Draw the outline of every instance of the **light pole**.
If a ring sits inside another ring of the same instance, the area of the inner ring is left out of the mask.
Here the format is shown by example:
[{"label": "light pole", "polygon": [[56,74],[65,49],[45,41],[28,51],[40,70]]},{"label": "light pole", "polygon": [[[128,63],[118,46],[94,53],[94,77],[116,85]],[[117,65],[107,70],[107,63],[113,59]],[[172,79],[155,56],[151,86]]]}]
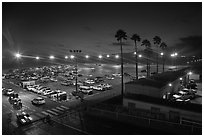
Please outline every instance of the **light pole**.
[{"label": "light pole", "polygon": [[192,74],[191,70],[188,74],[188,78],[186,79],[189,81],[187,81],[189,85],[190,78],[190,74],[191,76]]},{"label": "light pole", "polygon": [[19,59],[20,60],[22,56],[20,53],[16,53],[15,55],[15,59],[16,57],[17,61],[19,61],[17,64],[18,64],[18,68],[20,71],[20,63]]},{"label": "light pole", "polygon": [[[75,68],[76,72],[75,79],[76,80],[75,83],[76,88],[76,92],[78,92],[78,83],[77,85],[78,81],[78,70],[77,61],[77,57],[75,58],[75,56],[71,55],[70,58],[72,59],[76,58],[75,59]],[[77,53],[81,53],[81,50],[70,50],[70,52],[75,54],[76,56]]]},{"label": "light pole", "polygon": [[175,69],[176,70],[177,70],[177,66],[176,59],[178,58],[176,58],[178,54],[176,51],[175,53],[171,54],[172,59],[173,58],[175,57],[175,64],[174,63],[174,58],[173,60],[173,65],[175,65]]},{"label": "light pole", "polygon": [[162,51],[160,54],[162,57],[162,59],[163,63],[162,61],[163,67],[162,69],[164,73],[164,53]]}]

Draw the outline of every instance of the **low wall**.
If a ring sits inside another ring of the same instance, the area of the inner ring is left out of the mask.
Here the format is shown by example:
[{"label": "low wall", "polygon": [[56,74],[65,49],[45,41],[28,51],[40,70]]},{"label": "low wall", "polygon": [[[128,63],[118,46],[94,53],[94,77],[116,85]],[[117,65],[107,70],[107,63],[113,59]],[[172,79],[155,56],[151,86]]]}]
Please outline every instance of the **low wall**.
[{"label": "low wall", "polygon": [[165,132],[175,134],[196,134],[201,135],[202,133],[202,127],[198,127],[186,125],[175,123],[164,121],[152,119],[139,117],[125,114],[120,113],[116,112],[108,111],[100,109],[94,108],[89,107],[86,112],[86,114],[99,117],[104,117],[108,119],[115,120],[122,122],[131,124],[142,127],[165,131]]}]

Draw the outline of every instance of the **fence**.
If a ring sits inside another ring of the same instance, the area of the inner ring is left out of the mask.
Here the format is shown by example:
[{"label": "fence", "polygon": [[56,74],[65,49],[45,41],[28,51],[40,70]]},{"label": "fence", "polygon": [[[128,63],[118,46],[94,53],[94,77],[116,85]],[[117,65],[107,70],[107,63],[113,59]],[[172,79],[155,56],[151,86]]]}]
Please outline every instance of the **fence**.
[{"label": "fence", "polygon": [[[143,117],[134,113],[129,113],[126,109],[114,106],[109,106],[101,104],[96,106],[90,107],[89,106],[85,114],[87,114],[99,117],[103,117],[114,120],[131,124],[138,126],[155,129],[157,130],[161,130],[171,134],[202,134],[202,125],[201,127],[192,125],[188,125],[166,121],[162,116],[162,118],[154,117],[155,118],[149,117],[148,119],[148,115],[144,116]],[[145,112],[141,111],[141,114],[145,114]],[[150,114],[148,113],[146,112],[146,114]],[[106,108],[106,109],[103,108],[107,107]]]}]

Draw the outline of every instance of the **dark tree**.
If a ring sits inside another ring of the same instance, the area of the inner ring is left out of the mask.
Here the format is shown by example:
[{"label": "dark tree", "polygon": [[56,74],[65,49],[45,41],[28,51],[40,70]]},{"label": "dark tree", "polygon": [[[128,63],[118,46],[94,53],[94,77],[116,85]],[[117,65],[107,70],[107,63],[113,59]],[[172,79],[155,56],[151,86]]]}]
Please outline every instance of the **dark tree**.
[{"label": "dark tree", "polygon": [[150,66],[149,61],[151,50],[151,44],[149,40],[145,39],[144,41],[143,39],[141,46],[145,46],[145,50],[144,51],[146,55],[147,67],[147,77],[151,76],[150,75]]},{"label": "dark tree", "polygon": [[123,84],[123,50],[122,45],[123,45],[122,41],[125,40],[127,40],[127,36],[126,32],[120,29],[116,32],[116,33],[115,37],[119,43],[120,44],[121,56],[121,76],[122,74],[121,83],[121,94],[123,98],[123,89],[124,91]]},{"label": "dark tree", "polygon": [[138,58],[137,46],[137,42],[140,42],[141,39],[139,35],[135,34],[133,34],[131,38],[132,41],[133,39],[135,46],[135,53],[136,53],[135,57],[136,71],[136,79],[138,79],[138,60],[137,56]]},{"label": "dark tree", "polygon": [[164,71],[165,61],[165,57],[164,56],[165,56],[164,51],[167,47],[166,43],[164,42],[163,41],[160,45],[160,49],[161,48],[163,53],[162,57],[163,61],[163,73]]},{"label": "dark tree", "polygon": [[161,38],[159,36],[155,36],[153,39],[154,45],[156,46],[157,50],[156,62],[157,66],[156,72],[158,73],[158,64],[159,50],[159,46],[161,42]]}]

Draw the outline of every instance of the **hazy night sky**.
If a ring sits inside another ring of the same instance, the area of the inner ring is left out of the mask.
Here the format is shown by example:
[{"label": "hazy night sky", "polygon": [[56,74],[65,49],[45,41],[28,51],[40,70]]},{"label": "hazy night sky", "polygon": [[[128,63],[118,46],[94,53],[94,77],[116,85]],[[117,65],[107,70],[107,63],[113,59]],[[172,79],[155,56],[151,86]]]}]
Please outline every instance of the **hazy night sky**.
[{"label": "hazy night sky", "polygon": [[[201,54],[202,42],[202,3],[131,3],[19,3],[7,3],[3,2],[2,7],[3,14],[2,19],[3,26],[2,53],[3,59],[11,56],[13,52],[19,51],[27,55],[32,55],[47,56],[51,54],[58,56],[68,55],[70,49],[81,49],[84,54],[93,54],[95,55],[120,52],[120,48],[112,43],[116,42],[115,36],[117,29],[123,29],[130,37],[134,32],[140,35],[142,39],[149,39],[152,43],[152,38],[157,35],[161,37],[162,41],[166,42],[169,47],[174,48],[181,54],[186,55],[196,55]],[[133,51],[134,42],[129,39],[127,41],[128,45],[123,47],[125,52],[129,52]],[[139,49],[141,50],[144,48],[139,45]]]}]

